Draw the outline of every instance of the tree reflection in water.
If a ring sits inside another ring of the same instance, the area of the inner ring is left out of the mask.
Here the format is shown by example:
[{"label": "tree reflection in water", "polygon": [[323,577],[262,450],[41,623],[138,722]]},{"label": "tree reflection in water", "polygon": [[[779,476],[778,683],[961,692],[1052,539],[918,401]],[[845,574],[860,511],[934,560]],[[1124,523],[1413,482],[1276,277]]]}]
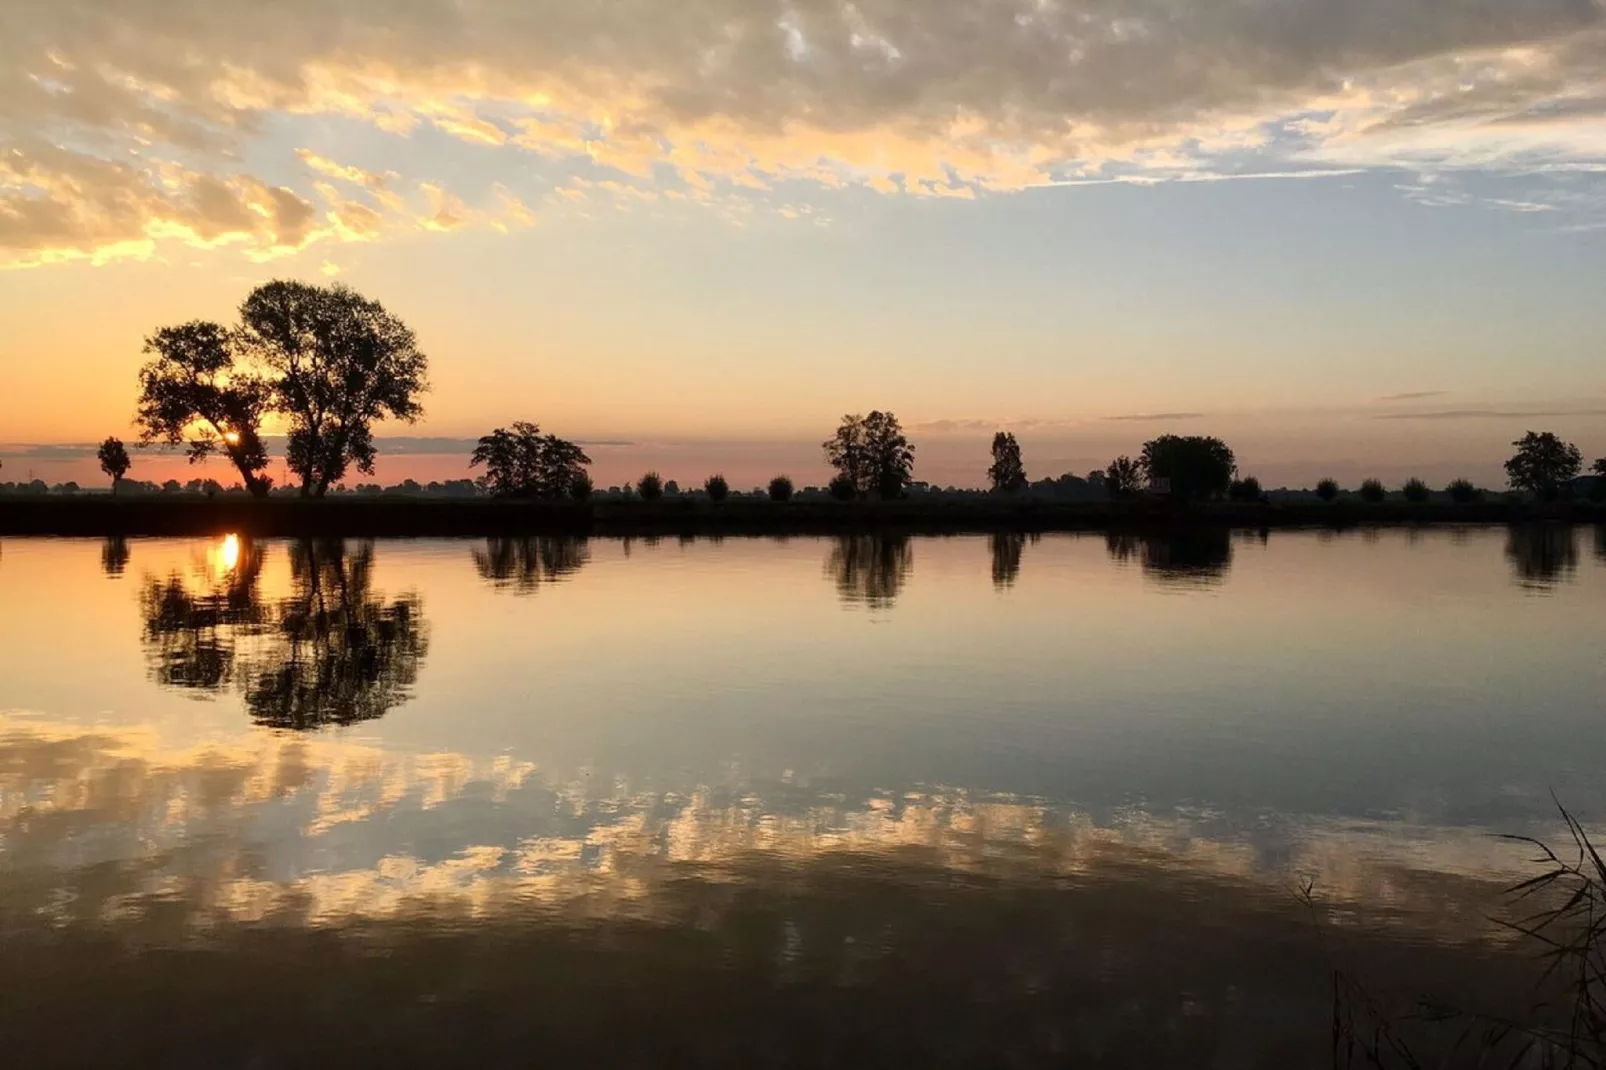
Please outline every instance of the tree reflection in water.
[{"label": "tree reflection in water", "polygon": [[103,573],[109,578],[119,578],[125,571],[131,555],[130,548],[127,539],[121,536],[109,536],[102,542],[101,561]]},{"label": "tree reflection in water", "polygon": [[217,553],[212,580],[198,582],[175,573],[164,580],[148,580],[141,597],[145,639],[153,680],[165,686],[211,692],[238,688],[254,721],[274,727],[302,729],[374,719],[407,699],[427,649],[427,632],[419,600],[410,593],[388,601],[372,591],[374,544],[364,541],[350,551],[342,540],[302,540],[290,546],[291,596],[269,604],[259,593],[265,550],[251,541],[229,536]]},{"label": "tree reflection in water", "polygon": [[1549,590],[1573,577],[1578,565],[1577,532],[1569,525],[1540,523],[1515,525],[1508,528],[1505,552],[1513,570],[1514,578],[1519,586],[1535,590]]},{"label": "tree reflection in water", "polygon": [[512,588],[517,594],[532,594],[544,584],[552,583],[575,573],[590,560],[590,550],[586,538],[567,536],[543,536],[539,537],[490,537],[483,548],[474,548],[473,555],[476,569],[483,579],[499,588]]},{"label": "tree reflection in water", "polygon": [[1106,536],[1107,551],[1119,564],[1137,560],[1145,574],[1166,585],[1219,585],[1231,566],[1233,551],[1230,530],[1223,528],[1201,528],[1174,532],[1153,533],[1109,532]]},{"label": "tree reflection in water", "polygon": [[834,579],[840,599],[846,604],[861,604],[873,609],[892,608],[906,582],[912,565],[912,551],[909,539],[904,536],[859,535],[838,537],[825,564],[825,574]]},{"label": "tree reflection in water", "polygon": [[1002,589],[1013,585],[1019,576],[1024,545],[1029,541],[1035,544],[1040,537],[1035,533],[1025,534],[1017,532],[995,532],[989,538],[992,566],[992,581],[995,588]]}]

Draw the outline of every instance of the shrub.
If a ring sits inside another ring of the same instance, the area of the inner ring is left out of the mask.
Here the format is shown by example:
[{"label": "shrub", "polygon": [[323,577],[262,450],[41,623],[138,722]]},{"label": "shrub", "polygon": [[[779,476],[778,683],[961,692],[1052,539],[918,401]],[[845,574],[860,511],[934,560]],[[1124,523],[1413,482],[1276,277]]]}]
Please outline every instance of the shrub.
[{"label": "shrub", "polygon": [[855,481],[847,475],[838,475],[831,480],[828,486],[828,490],[832,498],[841,501],[850,501],[857,498],[858,492]]},{"label": "shrub", "polygon": [[650,471],[641,477],[636,486],[636,491],[644,501],[654,501],[660,499],[663,494],[663,482],[661,476],[655,471]]},{"label": "shrub", "polygon": [[1363,501],[1374,504],[1384,501],[1386,494],[1385,489],[1381,481],[1376,479],[1367,479],[1361,484],[1359,493]]},{"label": "shrub", "polygon": [[1229,488],[1229,498],[1236,502],[1259,502],[1262,497],[1262,486],[1255,476],[1248,476],[1241,480],[1234,480]]},{"label": "shrub", "polygon": [[1324,478],[1317,483],[1315,492],[1319,499],[1325,502],[1331,502],[1336,499],[1340,491],[1339,487],[1336,481],[1330,478]]},{"label": "shrub", "polygon": [[704,484],[704,489],[711,501],[718,502],[724,501],[729,493],[729,487],[725,478],[718,473],[709,477]]},{"label": "shrub", "polygon": [[593,483],[589,475],[581,473],[574,478],[569,489],[569,496],[572,500],[580,502],[589,500],[593,492]]},{"label": "shrub", "polygon": [[1412,478],[1405,483],[1402,489],[1403,495],[1408,502],[1421,503],[1428,501],[1430,497],[1430,491],[1427,485],[1420,478]]},{"label": "shrub", "polygon": [[1588,501],[1598,504],[1606,502],[1606,476],[1595,477],[1585,493]]},{"label": "shrub", "polygon": [[1462,478],[1453,481],[1446,487],[1446,492],[1454,503],[1465,504],[1477,501],[1482,496],[1473,483],[1466,479]]},{"label": "shrub", "polygon": [[768,486],[768,496],[773,501],[787,501],[792,497],[794,490],[793,482],[785,475],[778,475],[771,480]]}]

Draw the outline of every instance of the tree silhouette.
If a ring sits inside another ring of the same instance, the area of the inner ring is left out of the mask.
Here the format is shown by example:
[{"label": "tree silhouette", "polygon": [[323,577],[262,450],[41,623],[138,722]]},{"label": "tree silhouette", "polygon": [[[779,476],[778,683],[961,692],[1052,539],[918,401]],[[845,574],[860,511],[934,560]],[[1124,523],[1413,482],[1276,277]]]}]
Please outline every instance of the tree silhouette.
[{"label": "tree silhouette", "polygon": [[300,478],[302,496],[322,496],[353,465],[365,475],[374,472],[373,424],[388,417],[413,423],[423,411],[418,396],[427,390],[427,357],[417,349],[414,333],[380,304],[339,283],[324,287],[286,280],[273,280],[254,289],[240,306],[240,341],[244,349],[278,374],[273,386],[276,408],[290,416],[287,465]]},{"label": "tree silhouette", "polygon": [[1577,571],[1578,551],[1576,532],[1568,525],[1538,523],[1514,525],[1508,528],[1505,551],[1519,586],[1539,590],[1548,590]]},{"label": "tree silhouette", "polygon": [[722,502],[728,497],[729,491],[728,483],[722,474],[711,475],[705,482],[704,489],[710,500],[714,502]]},{"label": "tree silhouette", "polygon": [[773,501],[787,501],[793,496],[794,488],[792,480],[787,475],[778,475],[771,480],[768,486],[768,496]]},{"label": "tree silhouette", "polygon": [[97,455],[101,469],[112,479],[112,494],[116,494],[121,481],[132,466],[132,462],[122,441],[113,436],[106,439],[98,446]]},{"label": "tree silhouette", "polygon": [[1235,480],[1230,483],[1228,493],[1231,500],[1238,502],[1259,502],[1264,495],[1260,481],[1254,476],[1248,476],[1241,480]]},{"label": "tree silhouette", "polygon": [[511,587],[517,594],[532,594],[542,585],[554,582],[576,572],[591,559],[587,539],[580,537],[543,536],[515,538],[497,537],[487,538],[485,547],[472,550],[475,566],[481,578],[499,588]]},{"label": "tree silhouette", "polygon": [[993,462],[987,471],[994,492],[1013,493],[1025,487],[1028,481],[1017,440],[1012,433],[1000,431],[995,433],[991,447]]},{"label": "tree silhouette", "polygon": [[838,471],[840,478],[850,483],[859,497],[877,496],[885,500],[901,497],[912,474],[915,447],[905,437],[895,414],[876,410],[866,416],[846,415],[833,436],[822,444],[828,463]]},{"label": "tree silhouette", "polygon": [[1359,494],[1364,502],[1374,504],[1382,502],[1386,496],[1386,491],[1381,481],[1374,478],[1370,478],[1363,481],[1359,489]]},{"label": "tree silhouette", "polygon": [[660,475],[656,470],[645,473],[636,483],[636,493],[645,501],[656,501],[663,497],[664,485]]},{"label": "tree silhouette", "polygon": [[1406,501],[1413,503],[1420,503],[1427,502],[1432,494],[1423,480],[1413,477],[1403,485],[1402,494]]},{"label": "tree silhouette", "polygon": [[103,572],[108,577],[117,577],[123,575],[132,554],[127,539],[121,536],[107,536],[102,544],[101,561]]},{"label": "tree silhouette", "polygon": [[1478,500],[1480,493],[1472,482],[1466,479],[1462,478],[1451,481],[1446,488],[1446,492],[1453,502],[1460,504],[1467,504]]},{"label": "tree silhouette", "polygon": [[1237,467],[1233,452],[1221,439],[1207,436],[1182,436],[1167,434],[1146,442],[1143,447],[1141,457],[1144,469],[1150,478],[1168,480],[1172,495],[1185,500],[1216,497],[1228,492]]},{"label": "tree silhouette", "polygon": [[1323,478],[1316,485],[1315,492],[1318,498],[1325,502],[1332,502],[1337,498],[1340,489],[1336,481],[1330,478]]},{"label": "tree silhouette", "polygon": [[1126,498],[1137,494],[1144,484],[1145,480],[1143,463],[1130,457],[1123,455],[1111,462],[1104,474],[1103,482],[1109,496],[1113,498]]},{"label": "tree silhouette", "polygon": [[248,491],[259,498],[266,495],[273,481],[264,474],[268,459],[260,434],[261,421],[271,406],[273,390],[264,380],[236,365],[236,343],[226,330],[213,322],[195,321],[178,326],[162,328],[146,339],[144,351],[156,356],[140,370],[141,389],[136,420],[144,443],[162,441],[173,445],[186,444],[189,461],[193,464],[221,451],[238,470]]},{"label": "tree silhouette", "polygon": [[1504,464],[1511,486],[1515,488],[1528,491],[1545,500],[1553,499],[1562,485],[1577,477],[1582,466],[1582,455],[1576,446],[1561,439],[1552,432],[1537,433],[1530,430],[1520,439],[1513,442],[1517,452]]},{"label": "tree silhouette", "polygon": [[912,552],[909,539],[903,536],[849,535],[838,537],[827,559],[825,573],[834,579],[840,598],[847,604],[862,604],[873,609],[891,608],[905,584],[912,565]]},{"label": "tree silhouette", "polygon": [[498,428],[480,439],[470,458],[470,468],[485,466],[486,474],[478,479],[478,484],[498,497],[528,497],[552,500],[589,497],[590,483],[584,467],[592,462],[578,445],[553,435],[542,435],[538,426],[526,421],[517,421],[510,428]]}]

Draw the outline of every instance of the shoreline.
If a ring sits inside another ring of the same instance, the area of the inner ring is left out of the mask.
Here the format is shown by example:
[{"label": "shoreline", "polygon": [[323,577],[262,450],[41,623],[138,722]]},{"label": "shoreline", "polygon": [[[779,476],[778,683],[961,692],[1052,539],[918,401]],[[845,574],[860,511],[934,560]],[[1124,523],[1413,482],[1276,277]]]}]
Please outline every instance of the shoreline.
[{"label": "shoreline", "polygon": [[257,536],[306,536],[661,535],[766,535],[1026,533],[1210,527],[1249,528],[1342,528],[1378,526],[1505,525],[1531,522],[1606,523],[1606,505],[1580,501],[1548,503],[1351,502],[1207,503],[1189,505],[1151,501],[1076,503],[1007,499],[871,502],[672,499],[652,502],[614,500],[579,504],[487,499],[209,499],[185,496],[165,499],[92,497],[0,501],[0,536],[156,536],[207,535],[228,531]]}]

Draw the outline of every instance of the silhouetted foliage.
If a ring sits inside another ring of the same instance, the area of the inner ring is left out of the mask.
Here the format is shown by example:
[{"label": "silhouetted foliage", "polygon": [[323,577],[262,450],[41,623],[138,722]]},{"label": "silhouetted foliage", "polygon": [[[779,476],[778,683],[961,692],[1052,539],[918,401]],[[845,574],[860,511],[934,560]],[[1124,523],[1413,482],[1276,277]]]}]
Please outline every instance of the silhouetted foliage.
[{"label": "silhouetted foliage", "polygon": [[1363,481],[1359,489],[1359,494],[1363,501],[1373,504],[1383,502],[1387,494],[1384,486],[1380,480],[1370,478]]},{"label": "silhouetted foliage", "polygon": [[1430,491],[1425,482],[1418,478],[1412,478],[1403,485],[1402,492],[1406,501],[1413,503],[1422,503],[1428,501],[1430,497]]},{"label": "silhouetted foliage", "polygon": [[273,481],[264,474],[268,457],[260,433],[261,421],[271,407],[274,392],[267,382],[237,366],[234,339],[216,323],[194,321],[180,326],[163,328],[146,339],[144,352],[156,355],[140,371],[141,390],[136,420],[145,443],[159,441],[174,445],[185,444],[191,464],[218,452],[224,453],[239,472],[252,496],[265,497]]},{"label": "silhouetted foliage", "polygon": [[1184,500],[1215,497],[1227,493],[1237,468],[1233,453],[1221,439],[1207,436],[1163,435],[1144,444],[1141,457],[1144,470],[1150,478],[1168,480],[1172,494]]},{"label": "silhouetted foliage", "polygon": [[1479,500],[1481,494],[1471,481],[1461,478],[1453,481],[1446,487],[1446,492],[1452,501],[1459,504],[1467,504]]},{"label": "silhouetted foliage", "polygon": [[1323,478],[1317,484],[1315,490],[1317,497],[1324,502],[1332,502],[1339,496],[1340,488],[1336,481],[1330,478]]},{"label": "silhouetted foliage", "polygon": [[1569,525],[1536,523],[1513,525],[1507,529],[1506,554],[1519,585],[1533,589],[1546,590],[1571,577],[1578,565],[1577,532]]},{"label": "silhouetted foliage", "polygon": [[97,457],[102,471],[112,479],[112,493],[116,494],[121,481],[132,466],[132,462],[122,441],[115,437],[108,437],[98,446]]},{"label": "silhouetted foliage", "polygon": [[498,428],[481,439],[471,455],[470,467],[486,466],[486,474],[477,480],[481,486],[500,497],[528,497],[549,500],[560,500],[572,497],[578,480],[586,478],[585,466],[592,462],[578,445],[553,435],[542,435],[538,426],[526,421],[517,421],[510,428]]},{"label": "silhouetted foliage", "polygon": [[992,465],[987,469],[992,489],[996,492],[1013,493],[1027,486],[1028,481],[1017,440],[1012,433],[1000,431],[995,434],[992,444]]},{"label": "silhouetted foliage", "polygon": [[995,532],[989,536],[989,548],[991,553],[992,581],[995,588],[1003,589],[1014,584],[1019,575],[1024,546],[1029,536],[1016,532]]},{"label": "silhouetted foliage", "polygon": [[1224,528],[1200,528],[1164,533],[1109,532],[1106,536],[1107,550],[1112,558],[1122,563],[1137,559],[1144,573],[1165,584],[1188,585],[1212,585],[1220,582],[1230,567],[1232,556],[1231,532]]},{"label": "silhouetted foliage", "polygon": [[102,543],[101,562],[103,573],[108,577],[119,577],[124,573],[131,556],[128,540],[121,536],[108,536]]},{"label": "silhouetted foliage", "polygon": [[788,476],[778,475],[769,482],[768,493],[770,500],[779,502],[791,500],[794,492],[794,486],[792,481]]},{"label": "silhouetted foliage", "polygon": [[273,384],[275,408],[290,416],[287,465],[300,478],[303,495],[321,496],[354,465],[361,472],[372,475],[374,458],[373,423],[390,417],[412,423],[423,412],[418,398],[427,388],[427,359],[417,348],[413,332],[381,305],[338,283],[325,287],[276,279],[252,290],[240,307],[240,345],[278,375]]},{"label": "silhouetted foliage", "polygon": [[1578,475],[1582,465],[1582,455],[1576,446],[1561,439],[1552,432],[1537,433],[1530,431],[1511,444],[1518,450],[1505,464],[1511,487],[1530,492],[1546,501],[1555,498],[1560,488]]},{"label": "silhouetted foliage", "polygon": [[488,538],[484,548],[473,549],[473,560],[480,577],[498,588],[510,588],[519,594],[532,594],[542,585],[558,581],[579,571],[590,559],[589,543],[582,537],[541,536],[512,538],[496,537]]},{"label": "silhouetted foliage", "polygon": [[572,501],[583,502],[587,501],[592,497],[594,489],[592,480],[588,474],[581,472],[574,476],[569,485],[569,496]]},{"label": "silhouetted foliage", "polygon": [[858,488],[852,478],[846,475],[838,475],[831,480],[828,485],[828,492],[832,498],[841,501],[850,501],[856,499],[858,495]]},{"label": "silhouetted foliage", "polygon": [[1594,461],[1592,467],[1592,472],[1597,475],[1606,477],[1606,457],[1602,457]]},{"label": "silhouetted foliage", "polygon": [[1124,455],[1111,462],[1104,474],[1104,484],[1110,497],[1115,498],[1126,498],[1134,496],[1144,487],[1146,480],[1143,462]]},{"label": "silhouetted foliage", "polygon": [[862,604],[872,609],[891,608],[903,587],[912,566],[912,551],[909,539],[902,536],[855,535],[838,537],[825,564],[826,574],[834,579],[840,597],[845,603]]},{"label": "silhouetted foliage", "polygon": [[874,494],[884,499],[901,497],[913,471],[914,446],[907,440],[895,415],[889,412],[873,411],[866,416],[845,415],[835,435],[822,444],[828,463],[850,482],[860,498]]},{"label": "silhouetted foliage", "polygon": [[704,484],[704,491],[712,502],[722,502],[728,497],[729,491],[728,483],[722,475],[716,474],[709,477]]},{"label": "silhouetted foliage", "polygon": [[1255,476],[1249,476],[1241,480],[1234,480],[1229,487],[1229,498],[1234,501],[1241,502],[1260,502],[1264,496],[1260,482]]},{"label": "silhouetted foliage", "polygon": [[645,501],[657,501],[663,496],[663,482],[660,475],[655,471],[650,471],[638,479],[635,488],[637,494]]},{"label": "silhouetted foliage", "polygon": [[263,548],[248,539],[236,541],[237,555],[229,565],[192,583],[176,572],[164,580],[148,579],[141,596],[144,641],[153,679],[161,685],[185,689],[219,690],[231,680],[235,665],[237,635],[259,633],[270,619],[257,590],[264,558]]}]

